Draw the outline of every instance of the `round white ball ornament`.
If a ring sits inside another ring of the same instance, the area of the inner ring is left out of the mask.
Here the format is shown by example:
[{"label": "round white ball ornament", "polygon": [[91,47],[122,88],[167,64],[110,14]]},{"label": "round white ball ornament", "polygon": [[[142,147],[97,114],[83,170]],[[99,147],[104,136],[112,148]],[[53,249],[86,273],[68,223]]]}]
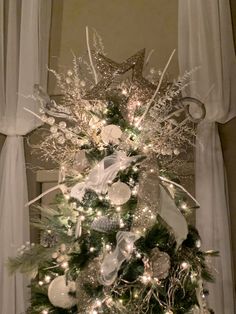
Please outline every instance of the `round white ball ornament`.
[{"label": "round white ball ornament", "polygon": [[48,291],[48,296],[50,301],[54,306],[66,309],[73,307],[77,302],[77,300],[73,297],[69,295],[69,292],[75,292],[76,288],[75,282],[71,281],[66,281],[66,277],[63,275],[64,276],[59,276],[52,280],[52,281],[49,286]]},{"label": "round white ball ornament", "polygon": [[112,143],[113,144],[119,144],[119,139],[121,138],[122,134],[122,132],[119,126],[111,124],[106,126],[105,125],[102,129],[101,134],[102,141],[106,144]]},{"label": "round white ball ornament", "polygon": [[113,184],[108,188],[108,195],[111,202],[116,205],[120,205],[124,204],[130,199],[131,195],[131,191],[130,187],[126,184],[122,182],[117,182]]}]

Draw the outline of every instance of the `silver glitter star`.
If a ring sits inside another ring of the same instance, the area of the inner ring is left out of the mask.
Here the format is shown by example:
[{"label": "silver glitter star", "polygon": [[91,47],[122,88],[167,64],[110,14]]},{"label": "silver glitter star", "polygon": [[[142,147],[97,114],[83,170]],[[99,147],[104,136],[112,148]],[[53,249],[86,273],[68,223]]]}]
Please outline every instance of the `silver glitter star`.
[{"label": "silver glitter star", "polygon": [[82,98],[89,100],[107,100],[107,90],[114,81],[117,76],[122,75],[131,69],[132,69],[132,81],[131,90],[128,101],[127,108],[134,107],[134,103],[138,101],[141,102],[145,101],[151,97],[154,92],[156,87],[153,84],[143,77],[143,69],[145,57],[145,49],[142,49],[122,63],[118,63],[108,58],[101,54],[95,54],[94,59],[95,59],[97,68],[102,76],[102,79]]}]

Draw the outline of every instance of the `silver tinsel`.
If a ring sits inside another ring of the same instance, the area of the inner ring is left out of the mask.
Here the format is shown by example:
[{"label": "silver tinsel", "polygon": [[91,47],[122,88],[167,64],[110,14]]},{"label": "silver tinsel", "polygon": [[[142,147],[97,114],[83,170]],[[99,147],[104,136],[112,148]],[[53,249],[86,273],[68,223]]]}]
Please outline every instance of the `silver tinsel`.
[{"label": "silver tinsel", "polygon": [[102,216],[98,218],[97,218],[92,222],[91,227],[94,230],[101,232],[108,233],[119,229],[120,228],[120,224],[118,219],[116,218],[110,218],[106,216]]}]

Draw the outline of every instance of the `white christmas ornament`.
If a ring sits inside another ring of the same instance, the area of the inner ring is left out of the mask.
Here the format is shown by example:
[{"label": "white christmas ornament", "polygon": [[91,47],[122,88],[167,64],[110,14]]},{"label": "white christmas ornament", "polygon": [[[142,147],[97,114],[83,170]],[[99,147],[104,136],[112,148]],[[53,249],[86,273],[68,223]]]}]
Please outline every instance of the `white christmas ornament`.
[{"label": "white christmas ornament", "polygon": [[109,125],[105,126],[102,128],[101,135],[102,141],[106,144],[112,143],[113,144],[119,144],[119,139],[121,138],[122,134],[122,132],[119,126],[110,124],[112,125]]},{"label": "white christmas ornament", "polygon": [[66,277],[64,275],[62,276],[56,277],[50,284],[48,290],[48,296],[50,301],[54,306],[66,309],[73,307],[77,302],[76,298],[73,297],[68,294],[71,292],[75,292],[76,290],[76,286],[75,282],[71,281],[66,281]]},{"label": "white christmas ornament", "polygon": [[111,202],[116,205],[120,205],[124,204],[130,199],[131,195],[131,191],[128,185],[122,182],[117,182],[113,184],[109,187],[108,191],[108,195]]}]

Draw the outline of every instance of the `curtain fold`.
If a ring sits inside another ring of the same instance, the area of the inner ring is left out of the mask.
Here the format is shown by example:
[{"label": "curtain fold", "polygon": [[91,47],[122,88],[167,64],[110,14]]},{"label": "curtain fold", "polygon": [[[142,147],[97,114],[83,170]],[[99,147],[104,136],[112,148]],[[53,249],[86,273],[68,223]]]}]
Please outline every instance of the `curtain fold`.
[{"label": "curtain fold", "polygon": [[[6,140],[2,149],[0,159],[0,172],[1,176],[0,199],[1,203],[0,224],[1,253],[0,264],[0,280],[1,284],[0,303],[0,314],[9,313],[15,313],[19,314],[24,312],[24,302],[27,296],[26,291],[23,284],[24,280],[23,276],[19,274],[9,277],[8,273],[5,268],[5,264],[9,256],[14,256],[18,248],[27,240],[29,240],[29,226],[28,207],[25,207],[27,199],[27,192],[26,175],[24,151],[23,140],[22,136],[7,136]],[[17,196],[12,194],[17,192]]]},{"label": "curtain fold", "polygon": [[196,196],[202,206],[196,216],[196,222],[203,241],[203,248],[208,249],[220,250],[220,257],[212,260],[212,266],[215,270],[216,283],[209,286],[209,304],[217,314],[235,314],[234,293],[229,215],[224,167],[221,145],[218,132],[217,122],[225,123],[236,115],[236,95],[235,91],[236,77],[236,68],[229,1],[212,0],[179,0],[179,64],[181,74],[198,66],[200,68],[192,74],[192,83],[188,88],[187,94],[197,98],[204,102],[206,107],[206,118],[198,127],[196,149]]},{"label": "curtain fold", "polygon": [[45,89],[47,80],[47,65],[49,38],[51,10],[51,0],[0,0],[0,124],[0,133],[7,135],[4,145],[0,154],[0,245],[1,249],[0,260],[0,314],[20,314],[25,312],[28,298],[25,279],[19,274],[9,276],[6,266],[7,258],[16,255],[16,250],[27,241],[29,241],[29,225],[28,208],[24,206],[27,202],[27,187],[25,163],[23,136],[41,124],[39,120],[24,110],[24,106],[36,112],[38,104],[29,96],[33,94],[34,84],[41,84]]}]

